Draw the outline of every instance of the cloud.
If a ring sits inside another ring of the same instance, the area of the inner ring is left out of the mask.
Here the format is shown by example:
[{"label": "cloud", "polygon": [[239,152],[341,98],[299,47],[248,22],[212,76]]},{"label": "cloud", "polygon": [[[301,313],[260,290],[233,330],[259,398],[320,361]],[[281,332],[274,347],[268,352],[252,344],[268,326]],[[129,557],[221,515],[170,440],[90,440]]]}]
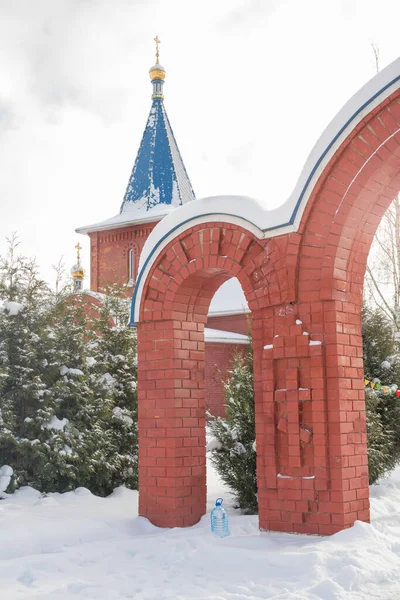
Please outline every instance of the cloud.
[{"label": "cloud", "polygon": [[266,15],[271,14],[283,4],[286,0],[244,0],[225,14],[218,22],[218,28],[225,31],[240,30],[252,28],[259,20],[261,16],[265,17]]},{"label": "cloud", "polygon": [[247,168],[253,152],[255,149],[255,141],[251,141],[237,148],[236,148],[228,155],[226,160],[228,164],[236,173],[240,173],[242,170],[246,170]]},{"label": "cloud", "polygon": [[[129,71],[129,64],[145,40],[145,35],[140,26],[144,14],[159,4],[153,0],[131,3],[127,0],[119,0],[118,4],[97,0],[46,0],[31,2],[18,1],[14,3],[0,3],[1,16],[0,33],[3,48],[2,65],[12,82],[11,91],[13,95],[29,97],[30,101],[40,109],[45,119],[54,119],[56,114],[66,107],[79,108],[98,115],[108,121],[121,110],[122,94],[132,82],[127,81],[126,75]],[[123,18],[128,9],[133,19]]]}]

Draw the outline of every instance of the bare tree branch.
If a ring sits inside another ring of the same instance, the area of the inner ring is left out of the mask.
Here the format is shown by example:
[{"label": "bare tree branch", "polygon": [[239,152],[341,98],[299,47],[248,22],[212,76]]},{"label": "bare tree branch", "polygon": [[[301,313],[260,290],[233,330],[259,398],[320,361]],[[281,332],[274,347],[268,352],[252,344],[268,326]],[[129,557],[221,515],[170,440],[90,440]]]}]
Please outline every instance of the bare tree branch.
[{"label": "bare tree branch", "polygon": [[379,47],[375,42],[371,42],[371,47],[373,51],[375,59],[375,65],[376,71],[378,74],[380,69],[379,66]]},{"label": "bare tree branch", "polygon": [[389,305],[381,291],[380,287],[373,274],[371,269],[367,264],[367,271],[370,278],[376,291],[380,298],[387,312],[391,317],[391,318],[396,326],[397,326],[397,322],[396,315],[395,311]]}]

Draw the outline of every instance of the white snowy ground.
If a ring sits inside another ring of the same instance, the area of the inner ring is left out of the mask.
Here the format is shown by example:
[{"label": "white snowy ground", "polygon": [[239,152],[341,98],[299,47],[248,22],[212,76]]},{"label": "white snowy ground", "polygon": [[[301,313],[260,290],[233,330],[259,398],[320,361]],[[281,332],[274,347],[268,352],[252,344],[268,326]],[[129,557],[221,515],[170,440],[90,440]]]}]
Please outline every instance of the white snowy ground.
[{"label": "white snowy ground", "polygon": [[[244,600],[365,599],[400,600],[400,467],[390,478],[371,488],[372,502],[372,526],[359,522],[351,529],[327,538],[271,533],[258,533],[257,518],[230,514],[231,536],[222,540],[210,534],[208,514],[197,526],[184,529],[161,530],[137,515],[137,493],[121,488],[105,499],[96,498],[83,488],[62,495],[54,494],[44,498],[28,487],[0,502],[0,598],[10,600],[30,599],[73,600],[81,599],[112,600],[116,599],[155,600]],[[209,509],[217,496],[229,496],[210,467],[209,472]]]}]

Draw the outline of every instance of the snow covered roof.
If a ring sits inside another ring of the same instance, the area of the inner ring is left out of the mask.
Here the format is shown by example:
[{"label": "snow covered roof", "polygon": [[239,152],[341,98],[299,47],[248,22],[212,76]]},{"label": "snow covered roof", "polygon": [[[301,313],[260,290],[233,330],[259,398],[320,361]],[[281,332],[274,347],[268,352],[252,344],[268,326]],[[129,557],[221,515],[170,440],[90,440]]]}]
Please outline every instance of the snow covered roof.
[{"label": "snow covered roof", "polygon": [[85,234],[96,231],[101,231],[118,228],[133,224],[138,225],[144,223],[154,222],[160,220],[176,208],[176,206],[172,205],[160,204],[149,209],[143,208],[140,209],[126,210],[106,220],[78,228],[74,231],[78,233]]},{"label": "snow covered roof", "polygon": [[233,332],[225,331],[209,328],[205,328],[204,332],[204,336],[205,342],[219,343],[238,344],[249,344],[249,336]]},{"label": "snow covered roof", "polygon": [[148,210],[159,205],[171,205],[176,207],[196,199],[172,131],[164,105],[163,99],[159,97],[153,97],[152,105],[147,123],[121,208],[121,212],[144,209]]},{"label": "snow covered roof", "polygon": [[[119,227],[130,224],[136,224],[158,220],[174,209],[195,199],[194,193],[175,139],[164,105],[161,87],[158,94],[153,94],[152,105],[142,139],[121,207],[120,214],[104,221],[75,229],[79,233],[86,233]],[[162,86],[163,82],[157,81],[152,84]]]}]

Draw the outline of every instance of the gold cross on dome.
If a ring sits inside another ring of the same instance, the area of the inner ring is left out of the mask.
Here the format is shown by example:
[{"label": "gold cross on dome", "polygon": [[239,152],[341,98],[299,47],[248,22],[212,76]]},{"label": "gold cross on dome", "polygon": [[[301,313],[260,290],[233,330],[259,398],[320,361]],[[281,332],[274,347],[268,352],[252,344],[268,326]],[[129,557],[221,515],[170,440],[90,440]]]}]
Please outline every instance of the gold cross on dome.
[{"label": "gold cross on dome", "polygon": [[79,242],[78,243],[75,247],[77,250],[77,263],[80,264],[80,251],[82,248]]},{"label": "gold cross on dome", "polygon": [[158,37],[158,35],[156,35],[154,39],[154,40],[156,43],[156,62],[158,65],[159,61],[159,43],[161,43],[161,41]]}]

